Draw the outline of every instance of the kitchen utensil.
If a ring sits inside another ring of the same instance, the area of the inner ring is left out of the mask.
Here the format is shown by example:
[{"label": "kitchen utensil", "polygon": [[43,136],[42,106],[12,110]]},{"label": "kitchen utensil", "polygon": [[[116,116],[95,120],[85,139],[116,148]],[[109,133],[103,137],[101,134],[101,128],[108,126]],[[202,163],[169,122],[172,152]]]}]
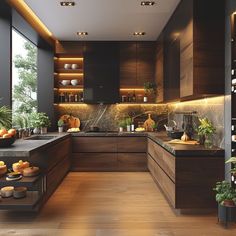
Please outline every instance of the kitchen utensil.
[{"label": "kitchen utensil", "polygon": [[14,194],[13,193],[14,187],[12,186],[7,186],[2,188],[1,187],[0,194],[1,192],[1,197],[5,198],[10,197]]},{"label": "kitchen utensil", "polygon": [[75,86],[79,84],[79,81],[76,79],[72,80],[71,79],[71,83],[74,87]]},{"label": "kitchen utensil", "polygon": [[11,138],[0,138],[0,148],[10,147],[15,141],[15,138],[13,137],[9,137]]},{"label": "kitchen utensil", "polygon": [[13,191],[13,197],[17,199],[26,197],[27,189],[26,187],[15,187]]},{"label": "kitchen utensil", "polygon": [[64,69],[71,69],[72,65],[70,64],[64,64]]},{"label": "kitchen utensil", "polygon": [[71,81],[70,83],[70,80],[62,80],[61,83],[62,85],[66,86],[70,85]]},{"label": "kitchen utensil", "polygon": [[31,177],[36,176],[40,173],[40,171],[39,167],[27,167],[29,168],[25,168],[23,171],[23,176],[27,177]]},{"label": "kitchen utensil", "polygon": [[19,172],[9,172],[11,173],[7,173],[7,175],[6,180],[9,181],[13,181],[20,180],[22,178],[22,174]]},{"label": "kitchen utensil", "polygon": [[148,118],[144,123],[144,127],[146,131],[153,131],[153,126],[155,125],[155,121],[151,119],[151,114],[148,114]]},{"label": "kitchen utensil", "polygon": [[175,131],[167,131],[167,136],[173,139],[180,139],[182,136],[184,132],[183,131],[179,131],[173,130]]},{"label": "kitchen utensil", "polygon": [[73,69],[78,69],[78,64],[72,64],[71,67]]}]

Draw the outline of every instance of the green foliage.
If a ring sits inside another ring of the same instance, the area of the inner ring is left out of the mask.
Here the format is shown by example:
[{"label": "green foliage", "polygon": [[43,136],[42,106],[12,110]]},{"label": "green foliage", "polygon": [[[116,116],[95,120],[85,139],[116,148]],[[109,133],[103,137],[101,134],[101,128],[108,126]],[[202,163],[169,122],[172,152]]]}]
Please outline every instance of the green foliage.
[{"label": "green foliage", "polygon": [[148,94],[156,94],[157,86],[155,82],[145,82],[144,85],[145,92]]},{"label": "green foliage", "polygon": [[49,117],[45,114],[47,113],[39,112],[41,113],[32,113],[30,116],[30,122],[31,126],[35,128],[48,127],[51,125]]},{"label": "green foliage", "polygon": [[118,123],[119,127],[125,128],[126,126],[126,119],[122,119],[124,120],[120,120]]},{"label": "green foliage", "polygon": [[228,181],[223,181],[221,182],[217,182],[216,185],[216,187],[212,190],[216,191],[216,200],[219,204],[223,205],[224,201],[227,200],[233,200],[236,205],[236,189],[234,189]]},{"label": "green foliage", "polygon": [[30,113],[36,111],[37,107],[37,102],[36,98],[34,98],[33,94],[37,93],[37,48],[33,44],[29,42],[25,42],[24,47],[26,49],[27,53],[26,57],[23,58],[21,55],[17,55],[14,60],[14,64],[16,69],[18,69],[19,79],[19,83],[13,87],[13,92],[14,112],[21,113]]},{"label": "green foliage", "polygon": [[12,111],[7,107],[6,106],[2,106],[1,108],[0,106],[0,128],[4,128],[3,127],[7,129],[11,128],[12,124],[12,118],[11,120],[12,115]]},{"label": "green foliage", "polygon": [[13,126],[17,128],[29,128],[30,126],[30,121],[29,114],[26,113],[22,114],[14,113],[13,116]]},{"label": "green foliage", "polygon": [[58,127],[62,127],[64,125],[64,121],[61,119],[59,119],[58,122]]},{"label": "green foliage", "polygon": [[202,118],[204,119],[199,118],[200,124],[197,129],[197,132],[199,136],[207,136],[212,135],[214,134],[216,130],[211,121],[207,118]]},{"label": "green foliage", "polygon": [[131,117],[127,117],[125,120],[126,126],[128,126],[132,124],[132,118]]},{"label": "green foliage", "polygon": [[232,164],[232,169],[231,167],[230,173],[234,175],[236,174],[236,157],[232,157],[225,162],[227,164],[231,163],[229,164]]}]

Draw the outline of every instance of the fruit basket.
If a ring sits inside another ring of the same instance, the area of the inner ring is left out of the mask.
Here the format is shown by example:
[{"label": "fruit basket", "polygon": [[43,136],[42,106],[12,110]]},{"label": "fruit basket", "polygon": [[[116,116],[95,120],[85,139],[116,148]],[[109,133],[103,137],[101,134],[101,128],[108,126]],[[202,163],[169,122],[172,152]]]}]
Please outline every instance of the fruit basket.
[{"label": "fruit basket", "polygon": [[15,138],[14,137],[11,137],[7,138],[0,138],[0,148],[3,148],[11,146],[15,141]]}]

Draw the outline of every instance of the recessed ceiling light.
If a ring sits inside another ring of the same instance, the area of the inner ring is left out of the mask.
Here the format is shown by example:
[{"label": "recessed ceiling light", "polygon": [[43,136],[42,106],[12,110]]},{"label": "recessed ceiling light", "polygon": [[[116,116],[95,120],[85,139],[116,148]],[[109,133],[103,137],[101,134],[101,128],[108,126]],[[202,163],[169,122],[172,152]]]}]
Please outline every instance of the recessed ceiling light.
[{"label": "recessed ceiling light", "polygon": [[142,36],[146,34],[145,32],[134,32],[133,35],[136,36]]},{"label": "recessed ceiling light", "polygon": [[153,6],[155,3],[155,1],[142,1],[141,4],[141,6]]},{"label": "recessed ceiling light", "polygon": [[88,32],[77,32],[77,35],[80,36],[84,36],[88,35]]},{"label": "recessed ceiling light", "polygon": [[59,3],[61,4],[59,5],[64,6],[75,6],[75,2],[73,1],[63,1]]}]

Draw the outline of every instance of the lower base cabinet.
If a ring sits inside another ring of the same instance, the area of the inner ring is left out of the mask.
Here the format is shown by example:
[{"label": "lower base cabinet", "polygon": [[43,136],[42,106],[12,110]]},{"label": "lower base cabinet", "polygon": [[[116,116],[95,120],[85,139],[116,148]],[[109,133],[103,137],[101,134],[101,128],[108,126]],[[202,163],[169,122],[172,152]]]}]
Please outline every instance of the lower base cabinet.
[{"label": "lower base cabinet", "polygon": [[146,154],[147,146],[147,137],[111,137],[110,139],[106,137],[72,137],[72,161],[71,170],[74,171],[148,171],[147,166],[147,158]]}]

